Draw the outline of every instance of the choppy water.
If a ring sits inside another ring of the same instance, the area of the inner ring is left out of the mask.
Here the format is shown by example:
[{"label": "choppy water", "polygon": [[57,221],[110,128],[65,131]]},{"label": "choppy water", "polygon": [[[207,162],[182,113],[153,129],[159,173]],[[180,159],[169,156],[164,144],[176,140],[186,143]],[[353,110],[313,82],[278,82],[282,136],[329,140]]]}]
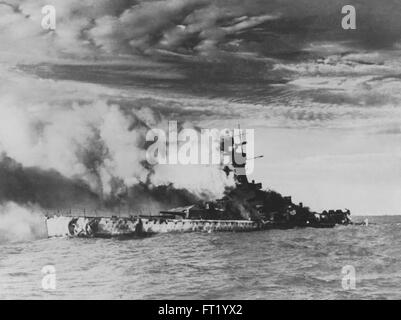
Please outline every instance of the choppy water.
[{"label": "choppy water", "polygon": [[[43,239],[26,242],[0,244],[0,298],[43,299],[97,299],[101,298],[154,299],[344,299],[354,298],[391,299],[401,299],[401,217],[375,217],[368,220],[377,223],[368,227],[354,226],[323,229],[278,230],[248,233],[176,234],[159,235],[149,238],[123,241],[110,239]],[[56,269],[57,289],[51,292],[44,291],[41,284],[43,275],[40,270],[46,265],[54,265]],[[341,269],[347,264],[356,268],[356,289],[347,291],[343,289]]]}]

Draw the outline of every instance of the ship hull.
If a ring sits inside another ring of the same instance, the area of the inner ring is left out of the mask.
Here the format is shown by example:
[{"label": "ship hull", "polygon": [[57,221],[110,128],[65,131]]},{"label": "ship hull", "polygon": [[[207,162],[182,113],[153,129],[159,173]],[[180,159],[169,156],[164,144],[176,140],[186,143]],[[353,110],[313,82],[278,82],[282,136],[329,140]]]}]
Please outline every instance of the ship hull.
[{"label": "ship hull", "polygon": [[247,232],[261,230],[266,228],[265,223],[246,220],[203,220],[181,219],[149,218],[130,217],[125,218],[107,217],[102,218],[98,217],[76,217],[54,216],[46,219],[47,232],[49,237],[61,237],[66,236],[88,238],[104,238],[117,237],[126,238],[143,237],[154,234],[161,233],[201,232]]}]

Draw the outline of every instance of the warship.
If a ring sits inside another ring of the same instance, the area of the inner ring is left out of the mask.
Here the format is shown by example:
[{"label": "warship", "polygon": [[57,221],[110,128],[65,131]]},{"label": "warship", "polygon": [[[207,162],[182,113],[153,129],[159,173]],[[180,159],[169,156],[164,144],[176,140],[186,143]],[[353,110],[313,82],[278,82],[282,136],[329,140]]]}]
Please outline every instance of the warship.
[{"label": "warship", "polygon": [[301,203],[297,204],[293,203],[291,197],[282,195],[272,190],[262,190],[262,184],[249,181],[245,170],[247,161],[246,146],[246,140],[242,139],[238,142],[231,136],[228,143],[222,139],[220,152],[231,155],[229,164],[221,167],[227,176],[233,175],[235,183],[233,187],[226,188],[223,198],[213,201],[200,201],[189,206],[176,208],[147,215],[130,213],[123,216],[108,216],[100,214],[96,211],[58,210],[45,213],[48,237],[57,237],[64,236],[90,238],[108,238],[112,237],[127,238],[143,237],[159,233],[180,232],[243,232],[274,229],[310,228],[332,228],[338,225],[345,225],[352,224],[350,210],[326,210],[320,213],[312,211]]}]

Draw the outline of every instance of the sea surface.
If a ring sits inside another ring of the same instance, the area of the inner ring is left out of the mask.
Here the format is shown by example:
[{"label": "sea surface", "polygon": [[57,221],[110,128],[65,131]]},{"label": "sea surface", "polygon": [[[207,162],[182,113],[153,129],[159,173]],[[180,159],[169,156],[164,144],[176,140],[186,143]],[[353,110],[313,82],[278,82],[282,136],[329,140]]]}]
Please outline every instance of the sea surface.
[{"label": "sea surface", "polygon": [[[370,226],[339,226],[332,229],[311,229],[278,230],[244,233],[210,233],[164,234],[142,239],[123,240],[109,239],[80,239],[66,238],[40,239],[18,242],[3,241],[0,245],[0,299],[242,299],[401,299],[401,216],[385,216],[381,217],[369,217]],[[54,266],[56,273],[56,290],[47,291],[42,288],[42,268],[48,265]],[[354,289],[344,285],[342,270],[346,265],[355,268],[356,281]],[[353,221],[362,221],[365,217],[356,217]]]}]

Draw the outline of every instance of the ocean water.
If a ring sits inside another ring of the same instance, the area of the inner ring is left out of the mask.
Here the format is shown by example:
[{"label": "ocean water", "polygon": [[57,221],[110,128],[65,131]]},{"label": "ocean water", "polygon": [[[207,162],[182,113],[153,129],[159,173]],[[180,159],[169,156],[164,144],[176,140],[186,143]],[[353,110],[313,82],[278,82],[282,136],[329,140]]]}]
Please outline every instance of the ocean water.
[{"label": "ocean water", "polygon": [[[401,299],[401,217],[389,217],[369,217],[370,226],[339,226],[333,229],[314,229],[276,230],[246,233],[210,233],[164,234],[142,239],[123,240],[109,239],[78,239],[68,238],[40,239],[16,242],[4,241],[0,244],[0,299],[228,299]],[[47,291],[42,288],[42,268],[47,265],[55,266],[56,290]],[[342,268],[349,265],[355,268],[356,284],[354,289],[344,289],[342,285]],[[355,221],[362,221],[364,217],[356,217]]]}]

